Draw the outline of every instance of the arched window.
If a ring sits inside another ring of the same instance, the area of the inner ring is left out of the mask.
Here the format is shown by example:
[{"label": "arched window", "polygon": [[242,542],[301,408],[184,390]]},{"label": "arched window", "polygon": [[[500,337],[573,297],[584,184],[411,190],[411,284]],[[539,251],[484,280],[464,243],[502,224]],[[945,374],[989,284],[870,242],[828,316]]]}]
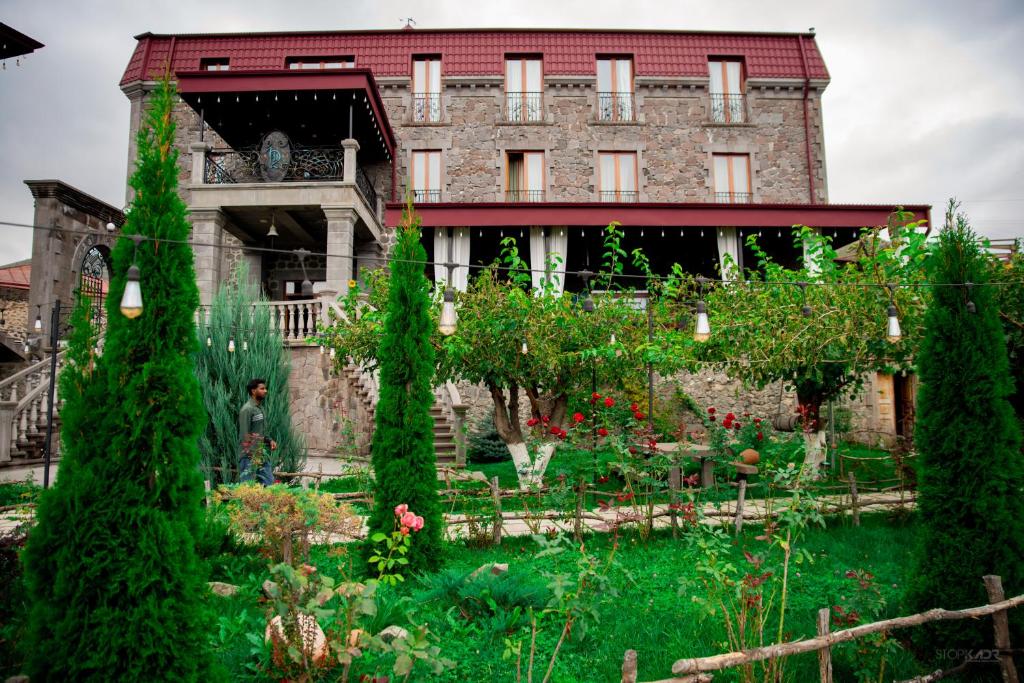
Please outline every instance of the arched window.
[{"label": "arched window", "polygon": [[84,257],[80,271],[79,288],[82,295],[90,297],[92,304],[92,319],[94,326],[98,329],[103,329],[105,321],[105,299],[109,287],[110,275],[109,259],[110,255],[109,249],[102,245],[92,246]]}]

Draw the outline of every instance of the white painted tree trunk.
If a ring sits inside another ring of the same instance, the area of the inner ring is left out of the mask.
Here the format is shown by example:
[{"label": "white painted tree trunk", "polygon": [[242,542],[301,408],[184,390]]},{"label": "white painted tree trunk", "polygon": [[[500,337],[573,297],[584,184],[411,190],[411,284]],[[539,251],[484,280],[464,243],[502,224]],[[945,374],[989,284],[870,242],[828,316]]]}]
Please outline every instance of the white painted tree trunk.
[{"label": "white painted tree trunk", "polygon": [[544,443],[539,446],[536,458],[532,458],[524,442],[506,444],[511,456],[518,475],[519,489],[526,489],[533,485],[540,486],[542,482],[542,478],[556,447],[555,443]]},{"label": "white painted tree trunk", "polygon": [[804,432],[805,452],[805,471],[814,478],[820,477],[821,469],[821,464],[824,463],[826,455],[825,447],[826,441],[826,432],[823,430],[812,432]]}]

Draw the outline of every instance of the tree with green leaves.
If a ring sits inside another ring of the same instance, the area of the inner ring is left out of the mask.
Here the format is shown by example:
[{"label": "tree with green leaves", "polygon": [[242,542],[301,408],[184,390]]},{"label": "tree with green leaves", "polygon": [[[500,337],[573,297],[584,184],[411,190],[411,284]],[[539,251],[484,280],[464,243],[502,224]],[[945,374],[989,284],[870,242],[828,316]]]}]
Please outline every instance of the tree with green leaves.
[{"label": "tree with green leaves", "polygon": [[207,320],[196,329],[199,343],[195,359],[195,368],[208,418],[208,424],[199,441],[203,469],[212,483],[237,481],[239,450],[238,411],[247,399],[246,384],[250,379],[259,378],[266,380],[268,395],[262,407],[267,421],[266,433],[272,436],[279,447],[271,453],[275,470],[298,472],[303,469],[306,457],[304,441],[291,425],[288,382],[290,363],[280,332],[271,322],[272,309],[259,303],[263,300],[259,287],[250,281],[247,266],[243,263],[236,271],[231,282],[219,290],[212,303]]},{"label": "tree with green leaves", "polygon": [[421,572],[436,570],[441,564],[442,517],[437,492],[436,458],[434,448],[434,423],[429,411],[433,405],[434,355],[430,337],[436,328],[430,316],[429,284],[424,275],[425,251],[421,245],[418,221],[407,206],[391,256],[389,297],[378,354],[380,392],[375,414],[375,427],[371,447],[374,476],[374,508],[369,521],[369,541],[365,549],[368,556],[373,552],[372,539],[378,534],[388,535],[394,528],[396,507],[403,504],[424,519],[423,529],[413,536],[407,557],[409,570]]},{"label": "tree with green leaves", "polygon": [[[917,403],[916,444],[920,458],[917,508],[921,521],[915,571],[907,595],[908,609],[918,611],[936,607],[955,609],[987,603],[982,575],[1000,575],[1007,596],[1024,593],[1024,462],[1020,457],[1021,435],[1019,424],[1008,399],[1014,390],[993,286],[986,286],[992,272],[964,215],[953,216],[956,206],[951,204],[947,227],[940,233],[937,247],[928,264],[929,281],[934,284],[932,298],[925,317],[924,334],[917,363],[921,383]],[[991,642],[991,626],[983,622],[971,623],[929,625],[917,636],[923,644],[947,649],[989,647]],[[1010,612],[1018,633],[1022,630],[1020,617]]]},{"label": "tree with green leaves", "polygon": [[[824,427],[820,411],[827,402],[859,388],[867,372],[910,370],[926,298],[921,286],[927,234],[904,214],[896,213],[887,226],[863,230],[854,260],[841,264],[829,238],[808,227],[794,228],[794,244],[805,249],[805,265],[798,269],[786,268],[774,261],[758,246],[756,234],[747,239],[757,259],[756,267],[748,269],[743,278],[708,283],[694,290],[692,281],[685,297],[704,298],[712,332],[707,342],[695,343],[691,336],[667,337],[660,356],[674,358],[679,367],[695,369],[706,363],[758,389],[779,381],[796,391],[805,432],[806,464],[815,468],[824,461]],[[887,341],[887,314],[890,303],[895,307],[902,331],[902,339],[895,343]]]},{"label": "tree with green leaves", "polygon": [[1008,263],[992,259],[992,278],[1009,284],[997,287],[995,291],[997,306],[1006,338],[1010,369],[1016,390],[1010,399],[1019,420],[1024,424],[1024,254],[1021,250],[1024,245],[1024,240],[1018,239],[1015,250]]},{"label": "tree with green leaves", "polygon": [[[113,270],[107,302],[108,322],[102,358],[95,359],[79,305],[76,314],[77,331],[70,341],[69,364],[61,379],[65,407],[61,410],[63,455],[57,483],[40,498],[37,520],[24,554],[26,581],[33,605],[25,647],[26,667],[33,680],[154,681],[208,680],[208,625],[201,603],[207,587],[193,544],[201,519],[202,483],[197,442],[206,420],[191,360],[196,344],[193,316],[199,302],[185,205],[176,191],[178,172],[173,116],[175,92],[166,78],[153,93],[138,139],[138,160],[131,184],[135,192],[122,234],[146,238],[136,246],[130,239],[121,239],[113,252]],[[144,311],[132,320],[118,312],[130,263],[139,266]]]}]

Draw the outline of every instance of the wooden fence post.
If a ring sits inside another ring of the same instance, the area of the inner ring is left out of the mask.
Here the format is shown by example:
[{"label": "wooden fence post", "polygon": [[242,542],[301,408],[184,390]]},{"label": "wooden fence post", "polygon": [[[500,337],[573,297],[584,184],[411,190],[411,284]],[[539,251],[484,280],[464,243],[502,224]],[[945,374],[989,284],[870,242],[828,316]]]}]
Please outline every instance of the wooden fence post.
[{"label": "wooden fence post", "polygon": [[500,545],[502,537],[503,517],[499,481],[499,477],[493,476],[490,482],[491,494],[493,498],[495,507],[495,514],[492,529],[492,540],[495,545]]},{"label": "wooden fence post", "polygon": [[625,652],[622,668],[622,674],[621,683],[636,683],[637,679],[637,651],[630,649]]},{"label": "wooden fence post", "polygon": [[735,532],[737,535],[741,532],[743,524],[743,509],[745,498],[745,494],[747,486],[747,481],[745,476],[740,479],[739,486],[734,523],[735,528]]},{"label": "wooden fence post", "polygon": [[853,471],[848,473],[848,478],[850,486],[853,526],[860,526],[860,518],[858,502],[858,497],[856,477]]},{"label": "wooden fence post", "polygon": [[581,477],[578,483],[575,509],[574,524],[574,533],[576,541],[579,542],[582,540],[583,528],[583,520],[582,516],[585,499],[587,484],[585,480]]},{"label": "wooden fence post", "polygon": [[[1003,683],[1019,683],[1018,675],[1014,664],[1012,655],[1007,652],[1011,649],[1010,642],[1007,613],[1003,611],[992,614],[994,628],[995,646],[1000,651],[999,659]],[[989,604],[1001,602],[1005,599],[1004,591],[1001,582],[1001,577],[997,575],[984,575],[983,580],[988,594]]]},{"label": "wooden fence post", "polygon": [[[831,656],[831,647],[826,647],[818,651],[820,679],[821,683],[833,683]],[[823,608],[818,611],[817,618],[817,636],[827,636],[830,630],[830,610],[827,608]]]},{"label": "wooden fence post", "polygon": [[681,467],[674,466],[669,469],[670,513],[670,517],[673,539],[678,539],[678,517],[676,509],[679,499],[678,493],[681,487]]}]

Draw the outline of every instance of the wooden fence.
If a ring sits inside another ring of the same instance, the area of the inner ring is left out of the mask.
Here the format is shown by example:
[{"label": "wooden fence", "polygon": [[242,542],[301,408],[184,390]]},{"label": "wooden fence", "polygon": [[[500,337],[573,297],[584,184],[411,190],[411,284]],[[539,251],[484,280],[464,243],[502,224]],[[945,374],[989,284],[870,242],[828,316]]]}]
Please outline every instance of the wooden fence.
[{"label": "wooden fence", "polygon": [[[944,620],[976,619],[992,615],[994,632],[994,649],[1004,683],[1019,683],[1018,674],[1013,661],[1008,624],[1007,611],[1024,604],[1024,594],[1006,600],[1000,576],[988,575],[983,578],[989,600],[987,605],[959,610],[933,609],[922,613],[865,624],[834,632],[829,631],[829,608],[824,608],[818,611],[818,634],[815,638],[776,644],[706,657],[679,659],[672,666],[673,677],[648,683],[703,683],[713,680],[710,672],[817,651],[819,663],[819,676],[821,683],[833,683],[831,649],[834,645],[855,640],[867,635]],[[637,655],[634,649],[625,652],[622,669],[622,683],[637,683]],[[912,679],[904,683],[924,683],[938,679],[949,673],[939,671]]]}]

